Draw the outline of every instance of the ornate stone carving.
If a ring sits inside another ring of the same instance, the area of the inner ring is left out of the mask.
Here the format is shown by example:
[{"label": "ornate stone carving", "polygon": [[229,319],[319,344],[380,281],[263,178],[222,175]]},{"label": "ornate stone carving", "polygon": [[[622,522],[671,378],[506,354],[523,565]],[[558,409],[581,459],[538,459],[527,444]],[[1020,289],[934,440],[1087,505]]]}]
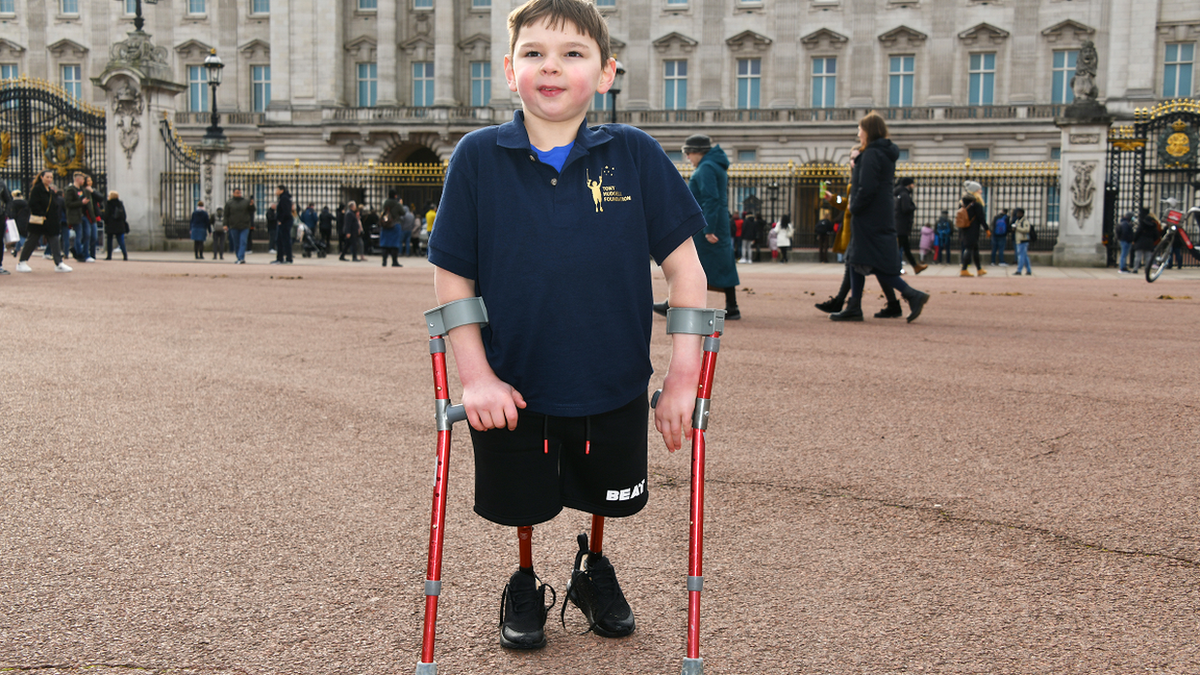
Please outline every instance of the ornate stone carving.
[{"label": "ornate stone carving", "polygon": [[149,78],[166,81],[172,79],[167,48],[153,45],[150,40],[150,35],[139,31],[128,33],[129,39],[112,44],[110,51],[110,61],[107,70],[125,67],[142,73]]},{"label": "ornate stone carving", "polygon": [[1071,186],[1072,212],[1080,229],[1084,228],[1084,222],[1092,213],[1094,199],[1096,188],[1093,178],[1093,174],[1097,164],[1093,161],[1078,161],[1071,164],[1074,178]]},{"label": "ornate stone carving", "polygon": [[132,157],[140,141],[141,126],[141,120],[144,110],[144,99],[138,90],[125,79],[116,92],[113,99],[114,115],[119,143],[127,158],[127,167],[132,169]]},{"label": "ornate stone carving", "polygon": [[1095,81],[1098,65],[1098,56],[1094,43],[1090,40],[1085,40],[1082,44],[1078,55],[1075,73],[1071,79],[1071,85],[1076,100],[1082,103],[1095,102],[1099,94]]}]

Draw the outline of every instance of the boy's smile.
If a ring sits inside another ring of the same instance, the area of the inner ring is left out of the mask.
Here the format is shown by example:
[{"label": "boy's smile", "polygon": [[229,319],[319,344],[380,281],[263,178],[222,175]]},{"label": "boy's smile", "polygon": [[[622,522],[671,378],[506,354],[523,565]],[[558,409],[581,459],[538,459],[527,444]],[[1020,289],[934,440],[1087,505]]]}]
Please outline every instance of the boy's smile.
[{"label": "boy's smile", "polygon": [[571,23],[565,21],[553,28],[547,19],[535,24],[521,27],[513,54],[504,57],[505,72],[510,90],[518,93],[523,103],[527,126],[562,125],[569,128],[572,136],[590,106],[594,94],[607,92],[615,74],[615,61],[601,64],[599,47],[594,39],[582,33]]}]

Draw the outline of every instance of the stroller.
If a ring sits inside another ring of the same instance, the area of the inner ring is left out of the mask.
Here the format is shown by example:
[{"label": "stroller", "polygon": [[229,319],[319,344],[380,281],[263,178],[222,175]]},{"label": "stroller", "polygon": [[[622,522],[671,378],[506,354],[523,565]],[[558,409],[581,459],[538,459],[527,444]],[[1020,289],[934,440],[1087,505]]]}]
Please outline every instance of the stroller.
[{"label": "stroller", "polygon": [[304,228],[302,240],[302,256],[306,258],[311,258],[314,251],[318,258],[325,258],[327,253],[327,244],[322,240],[315,238],[307,228]]}]

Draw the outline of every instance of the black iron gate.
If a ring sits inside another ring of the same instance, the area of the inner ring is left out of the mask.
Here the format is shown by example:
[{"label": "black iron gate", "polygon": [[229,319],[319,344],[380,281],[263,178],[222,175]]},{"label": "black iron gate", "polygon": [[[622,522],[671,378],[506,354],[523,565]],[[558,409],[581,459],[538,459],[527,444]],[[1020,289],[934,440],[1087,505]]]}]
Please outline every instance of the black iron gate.
[{"label": "black iron gate", "polygon": [[[160,175],[160,211],[161,221],[167,239],[187,239],[190,235],[190,217],[201,197],[201,160],[195,150],[182,141],[166,117],[160,122],[160,133],[164,143],[165,161],[164,170]],[[210,213],[216,213],[216,208],[210,207]]]},{"label": "black iron gate", "polygon": [[76,99],[58,86],[38,80],[22,78],[0,81],[0,178],[12,189],[19,189],[27,193],[35,177],[44,170],[54,170],[56,183],[62,187],[77,170],[93,177],[95,192],[104,196],[107,192],[106,157],[106,122],[104,109]]},{"label": "black iron gate", "polygon": [[[1168,200],[1173,199],[1181,212],[1200,203],[1200,100],[1175,100],[1162,103],[1150,109],[1137,109],[1133,123],[1110,128],[1105,195],[1105,231],[1110,265],[1115,264],[1119,253],[1119,245],[1113,233],[1121,217],[1132,212],[1135,223],[1143,207],[1161,219],[1169,208]],[[1184,224],[1189,237],[1196,241],[1200,229],[1194,219]],[[1182,254],[1182,265],[1191,267],[1200,265],[1191,255]]]}]

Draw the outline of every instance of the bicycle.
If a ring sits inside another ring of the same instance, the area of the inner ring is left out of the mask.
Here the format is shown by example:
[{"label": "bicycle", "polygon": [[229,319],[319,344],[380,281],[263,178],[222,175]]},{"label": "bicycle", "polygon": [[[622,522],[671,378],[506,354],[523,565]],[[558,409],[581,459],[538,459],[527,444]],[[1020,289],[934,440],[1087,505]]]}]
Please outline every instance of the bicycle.
[{"label": "bicycle", "polygon": [[1200,206],[1193,207],[1185,214],[1175,209],[1177,202],[1173,199],[1165,200],[1171,208],[1167,212],[1165,220],[1165,230],[1158,244],[1155,246],[1145,272],[1147,282],[1154,282],[1171,263],[1173,249],[1176,237],[1180,238],[1184,246],[1193,256],[1200,260],[1200,253],[1196,250],[1195,245],[1187,235],[1183,226],[1189,216],[1195,216],[1196,220],[1200,223]]}]

